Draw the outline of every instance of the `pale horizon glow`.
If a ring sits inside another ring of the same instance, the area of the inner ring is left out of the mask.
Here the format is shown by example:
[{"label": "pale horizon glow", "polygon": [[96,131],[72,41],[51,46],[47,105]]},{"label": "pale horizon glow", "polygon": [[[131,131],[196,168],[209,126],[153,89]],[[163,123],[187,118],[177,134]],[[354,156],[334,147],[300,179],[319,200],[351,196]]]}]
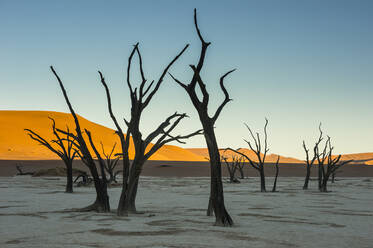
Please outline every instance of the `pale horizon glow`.
[{"label": "pale horizon glow", "polygon": [[[318,124],[322,122],[324,132],[331,137],[337,154],[368,152],[373,152],[373,102],[371,98],[373,90],[373,14],[373,2],[360,0],[300,1],[291,0],[275,1],[216,1],[212,5],[207,1],[153,1],[130,2],[124,1],[15,1],[5,0],[0,2],[0,110],[39,110],[69,112],[49,65],[53,65],[64,83],[76,112],[87,119],[110,128],[114,127],[107,110],[105,92],[99,82],[97,70],[102,71],[111,90],[114,111],[118,119],[129,116],[130,104],[128,89],[125,83],[127,60],[133,44],[140,42],[146,76],[149,81],[158,78],[165,65],[189,42],[190,47],[169,71],[184,82],[190,81],[191,73],[188,65],[197,63],[200,50],[200,44],[193,26],[193,9],[197,7],[200,29],[207,42],[211,41],[202,75],[211,95],[209,111],[213,113],[224,97],[218,83],[219,77],[230,69],[237,68],[226,80],[226,86],[233,101],[227,104],[216,124],[216,133],[220,147],[248,148],[242,138],[250,138],[243,123],[247,123],[253,130],[262,132],[265,117],[269,119],[268,132],[269,152],[304,160],[303,139],[310,145],[318,138]],[[144,135],[175,111],[186,113],[191,117],[181,123],[175,133],[187,133],[200,128],[198,116],[186,93],[167,76],[157,94],[144,114],[141,125]],[[181,147],[205,147],[204,137],[194,137]],[[139,83],[136,65],[133,70],[133,84]]]}]

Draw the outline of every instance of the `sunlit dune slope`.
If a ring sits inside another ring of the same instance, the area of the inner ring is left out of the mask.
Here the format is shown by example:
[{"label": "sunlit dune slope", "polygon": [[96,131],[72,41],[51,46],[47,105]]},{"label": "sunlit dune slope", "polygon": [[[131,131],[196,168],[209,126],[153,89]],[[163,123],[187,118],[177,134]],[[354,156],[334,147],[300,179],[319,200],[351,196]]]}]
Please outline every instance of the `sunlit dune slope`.
[{"label": "sunlit dune slope", "polygon": [[[207,148],[188,148],[186,149],[190,151],[201,157],[205,158],[206,161],[208,157],[209,157]],[[289,157],[286,157],[280,156],[280,163],[304,163],[304,161]],[[256,156],[253,151],[252,151],[248,149],[242,148],[238,151],[242,153],[243,153],[247,156],[254,161],[258,161],[257,157]],[[237,156],[237,154],[233,152],[228,150],[226,152],[224,149],[220,149],[220,154],[226,156],[229,160],[233,155]],[[275,163],[277,159],[277,155],[275,154],[267,154],[266,158],[266,162],[271,163]]]},{"label": "sunlit dune slope", "polygon": [[[48,117],[53,118],[56,122],[56,128],[65,129],[67,124],[71,131],[75,131],[73,119],[70,114],[58,112],[44,111],[0,111],[0,159],[19,160],[32,160],[59,159],[56,155],[30,138],[23,129],[27,128],[36,132],[41,136],[49,141],[54,139],[51,127],[52,122]],[[91,122],[84,118],[79,116],[79,120],[83,130],[85,128],[90,131],[97,148],[101,151],[100,141],[104,144],[105,152],[109,152],[116,141],[117,144],[115,152],[120,153],[120,144],[118,139],[113,130],[98,124]],[[203,158],[189,151],[179,147],[170,145],[165,145],[149,159],[154,160],[194,161],[203,161]],[[129,152],[131,159],[134,154],[134,149],[132,143]]]},{"label": "sunlit dune slope", "polygon": [[373,153],[358,153],[354,154],[346,154],[342,155],[341,160],[354,160],[353,163],[358,163],[362,164],[373,165]]},{"label": "sunlit dune slope", "polygon": [[[341,159],[342,161],[347,160],[355,160],[351,163],[360,164],[373,165],[373,153],[357,153],[355,154],[346,154],[342,155]],[[207,148],[186,148],[190,151],[203,158],[207,161],[208,157],[209,157]],[[280,163],[304,163],[304,161],[297,159],[289,157],[280,156]],[[250,149],[241,148],[239,151],[247,156],[254,161],[259,161],[253,151],[249,150]],[[229,161],[232,157],[232,155],[238,155],[233,152],[228,150],[221,149],[219,154],[226,156]],[[278,154],[267,154],[266,162],[271,163],[275,163],[277,159]]]}]

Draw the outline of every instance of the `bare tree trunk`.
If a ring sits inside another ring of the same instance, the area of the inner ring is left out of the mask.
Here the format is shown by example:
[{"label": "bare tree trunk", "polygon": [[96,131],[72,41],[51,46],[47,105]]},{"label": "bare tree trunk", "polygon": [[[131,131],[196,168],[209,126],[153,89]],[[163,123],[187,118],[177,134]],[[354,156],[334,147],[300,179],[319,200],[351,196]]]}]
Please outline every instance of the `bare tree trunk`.
[{"label": "bare tree trunk", "polygon": [[121,194],[117,210],[117,215],[120,216],[127,216],[128,214],[128,213],[124,206],[127,198],[127,189],[128,185],[126,180],[126,183],[123,179],[123,182]]},{"label": "bare tree trunk", "polygon": [[311,170],[310,171],[311,167],[308,165],[307,164],[306,171],[306,175],[304,183],[303,190],[307,190],[308,188],[308,186],[310,178],[310,174]]},{"label": "bare tree trunk", "polygon": [[73,193],[73,183],[72,168],[72,164],[69,163],[68,165],[66,162],[65,166],[66,164],[67,176],[66,174],[67,180],[66,188],[65,192],[68,193]]},{"label": "bare tree trunk", "polygon": [[324,166],[319,164],[318,167],[318,187],[320,191],[322,188],[323,177],[322,166]]},{"label": "bare tree trunk", "polygon": [[110,208],[109,197],[107,191],[107,185],[105,181],[104,183],[104,179],[100,179],[98,175],[96,170],[91,170],[91,167],[90,169],[91,175],[92,175],[95,187],[97,197],[96,198],[95,202],[91,205],[85,208],[87,210],[93,210],[99,212],[110,212]]},{"label": "bare tree trunk", "polygon": [[224,201],[223,186],[221,176],[221,168],[220,155],[214,132],[213,127],[204,121],[201,121],[204,127],[204,133],[207,145],[209,152],[210,160],[211,182],[211,192],[210,199],[211,197],[212,208],[215,214],[216,219],[215,221],[215,225],[222,226],[229,226],[233,225],[233,222],[227,211],[225,207]]},{"label": "bare tree trunk", "polygon": [[329,179],[329,176],[325,176],[322,181],[321,187],[320,188],[320,192],[327,192],[327,183]]},{"label": "bare tree trunk", "polygon": [[139,176],[137,176],[133,183],[133,187],[132,184],[129,189],[132,189],[129,191],[128,204],[127,208],[130,213],[137,213],[136,204],[136,198],[138,190],[139,178]]},{"label": "bare tree trunk", "polygon": [[276,169],[276,171],[275,178],[272,190],[272,192],[276,192],[277,182],[277,180],[279,172],[279,167],[278,165],[280,157],[279,155],[276,163],[275,165]]},{"label": "bare tree trunk", "polygon": [[[212,200],[210,196],[209,199],[208,206],[206,214],[208,216],[213,216],[213,211]],[[210,190],[210,194],[211,196],[211,192]]]},{"label": "bare tree trunk", "polygon": [[118,212],[125,214],[123,215],[128,215],[128,213],[135,213],[137,212],[136,205],[136,199],[138,187],[139,179],[142,169],[144,162],[140,162],[143,159],[135,158],[132,164],[132,166],[130,172],[128,181],[128,185],[125,190],[126,191],[121,193],[123,194],[124,192],[125,197],[120,199],[119,205],[118,208]]},{"label": "bare tree trunk", "polygon": [[261,167],[259,171],[260,175],[261,193],[262,192],[266,192],[265,177],[264,171],[264,167],[265,166]]},{"label": "bare tree trunk", "polygon": [[239,167],[240,177],[240,179],[244,179],[244,172],[242,167]]}]

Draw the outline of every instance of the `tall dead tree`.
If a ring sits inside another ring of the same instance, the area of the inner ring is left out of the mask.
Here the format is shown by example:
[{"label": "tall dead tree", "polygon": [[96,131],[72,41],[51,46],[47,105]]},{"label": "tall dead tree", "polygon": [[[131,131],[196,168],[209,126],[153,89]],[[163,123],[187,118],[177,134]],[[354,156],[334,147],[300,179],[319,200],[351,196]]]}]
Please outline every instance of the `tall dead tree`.
[{"label": "tall dead tree", "polygon": [[[93,178],[95,188],[96,192],[96,199],[94,203],[89,206],[85,208],[81,209],[81,211],[86,211],[109,212],[110,210],[109,197],[107,191],[107,182],[104,167],[100,164],[102,178],[100,178],[95,162],[92,155],[88,148],[87,144],[83,136],[83,134],[79,120],[71,104],[66,91],[62,82],[60,78],[52,66],[50,68],[57,80],[74,121],[76,134],[70,133],[68,136],[74,139],[74,145],[78,154],[83,162],[88,168]],[[97,149],[93,145],[92,138],[88,130],[85,130],[86,134],[88,135],[89,141],[96,154],[97,154]],[[62,130],[56,130],[62,133],[68,134]]]},{"label": "tall dead tree", "polygon": [[109,175],[108,184],[109,182],[109,184],[114,182],[117,183],[116,177],[118,173],[114,171],[118,163],[120,158],[121,157],[116,154],[113,154],[116,146],[116,143],[114,144],[110,153],[105,153],[104,147],[102,142],[101,141],[102,154],[104,157],[105,170]]},{"label": "tall dead tree", "polygon": [[251,150],[256,156],[258,161],[255,161],[249,157],[245,154],[239,151],[240,149],[235,150],[231,148],[226,148],[226,150],[229,150],[234,152],[242,156],[248,160],[250,165],[259,172],[260,178],[261,192],[266,192],[265,175],[264,169],[265,161],[267,154],[268,150],[269,151],[267,143],[267,129],[268,121],[269,120],[265,119],[264,132],[264,149],[262,149],[261,139],[260,138],[259,133],[256,133],[256,137],[253,133],[249,126],[246,123],[245,125],[249,131],[251,137],[255,144],[255,148],[251,142],[245,139],[244,140],[249,146]]},{"label": "tall dead tree", "polygon": [[70,133],[68,126],[66,130],[65,138],[61,137],[56,128],[55,121],[53,118],[49,117],[52,122],[52,131],[55,138],[54,140],[48,142],[47,140],[35,132],[29,129],[24,129],[30,137],[32,139],[36,141],[54,153],[61,158],[65,165],[67,174],[66,175],[67,182],[65,192],[68,193],[73,193],[73,188],[72,167],[73,161],[77,154],[73,148],[74,144],[74,139],[70,137]]},{"label": "tall dead tree", "polygon": [[[153,88],[154,80],[148,85],[143,69],[142,59],[138,44],[136,44],[133,49],[128,59],[127,76],[127,84],[130,91],[131,105],[131,117],[129,121],[125,120],[127,127],[126,138],[123,134],[123,132],[112,111],[110,92],[103,76],[99,71],[101,82],[106,91],[109,113],[117,129],[117,133],[119,137],[122,147],[122,151],[124,155],[123,164],[124,162],[123,185],[122,192],[117,211],[118,215],[126,215],[129,213],[136,213],[136,207],[135,203],[140,175],[144,164],[150,157],[164,145],[170,142],[174,141],[185,144],[184,140],[194,136],[202,134],[202,129],[186,135],[178,135],[174,136],[170,134],[177,126],[182,119],[188,117],[185,113],[181,114],[176,112],[165,119],[157,128],[144,138],[143,137],[139,127],[141,118],[143,112],[159,89],[168,70],[178,59],[190,45],[186,45],[182,50],[165,68]],[[138,55],[141,80],[139,88],[133,86],[130,80],[130,76],[132,60],[135,53]],[[129,140],[132,139],[135,150],[135,155],[131,164],[128,156]]]},{"label": "tall dead tree", "polygon": [[[205,138],[209,153],[211,173],[211,188],[210,201],[216,218],[215,225],[224,226],[232,226],[233,222],[225,207],[221,171],[221,163],[219,151],[214,130],[214,125],[225,105],[231,100],[227,91],[224,85],[224,78],[234,71],[234,70],[229,71],[220,78],[220,86],[225,96],[224,100],[217,109],[214,115],[210,116],[208,112],[209,95],[207,91],[206,86],[200,75],[205,59],[207,48],[211,43],[204,40],[198,27],[196,9],[194,9],[194,22],[197,33],[201,43],[201,50],[199,60],[197,65],[189,65],[193,71],[193,76],[189,84],[185,84],[170,74],[177,84],[181,86],[188,94],[193,105],[197,111],[204,131]],[[197,95],[196,86],[198,85],[202,93],[202,99],[201,101]]]},{"label": "tall dead tree", "polygon": [[306,155],[306,161],[305,159],[306,165],[306,174],[304,183],[303,190],[307,190],[308,188],[310,178],[311,170],[312,167],[317,160],[318,154],[317,156],[318,150],[318,148],[323,139],[322,135],[323,135],[321,128],[321,124],[320,122],[319,129],[320,135],[314,146],[313,151],[313,156],[311,160],[309,154],[309,150],[307,147],[305,143],[305,141],[303,141],[303,147],[305,151]]}]

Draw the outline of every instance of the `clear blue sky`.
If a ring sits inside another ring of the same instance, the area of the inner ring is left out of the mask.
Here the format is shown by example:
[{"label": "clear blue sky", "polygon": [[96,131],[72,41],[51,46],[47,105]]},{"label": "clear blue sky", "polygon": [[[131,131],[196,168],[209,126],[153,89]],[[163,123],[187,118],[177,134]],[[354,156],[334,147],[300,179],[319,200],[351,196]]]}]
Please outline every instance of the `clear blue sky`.
[{"label": "clear blue sky", "polygon": [[[213,1],[147,1],[14,1],[0,0],[0,109],[21,110],[51,110],[67,112],[67,108],[55,79],[49,69],[49,65],[54,65],[62,78],[77,112],[88,119],[113,128],[107,110],[104,92],[98,80],[97,69],[102,70],[112,91],[114,108],[118,117],[128,116],[130,111],[128,90],[124,82],[127,59],[133,44],[139,41],[148,80],[157,78],[166,64],[188,42],[191,46],[171,70],[174,75],[187,82],[191,75],[188,65],[197,61],[200,47],[193,25],[193,8],[197,8],[200,27],[206,40],[213,42],[209,49],[203,74],[212,98],[210,112],[224,99],[218,85],[218,79],[225,72],[233,68],[238,68],[225,82],[234,101],[228,104],[215,126],[220,146],[244,147],[242,139],[248,137],[243,121],[256,130],[262,128],[266,116],[269,120],[269,132],[270,152],[303,159],[302,140],[312,143],[317,134],[317,125],[321,121],[325,130],[333,139],[336,153],[373,152],[373,102],[371,98],[373,90],[373,1],[314,0],[310,1],[295,0],[291,1]],[[186,112],[192,117],[180,124],[179,132],[190,132],[200,127],[196,113],[184,91],[167,77],[158,94],[145,114],[142,127],[146,134],[173,111]],[[201,147],[205,145],[203,137],[190,139],[186,147]]]}]

